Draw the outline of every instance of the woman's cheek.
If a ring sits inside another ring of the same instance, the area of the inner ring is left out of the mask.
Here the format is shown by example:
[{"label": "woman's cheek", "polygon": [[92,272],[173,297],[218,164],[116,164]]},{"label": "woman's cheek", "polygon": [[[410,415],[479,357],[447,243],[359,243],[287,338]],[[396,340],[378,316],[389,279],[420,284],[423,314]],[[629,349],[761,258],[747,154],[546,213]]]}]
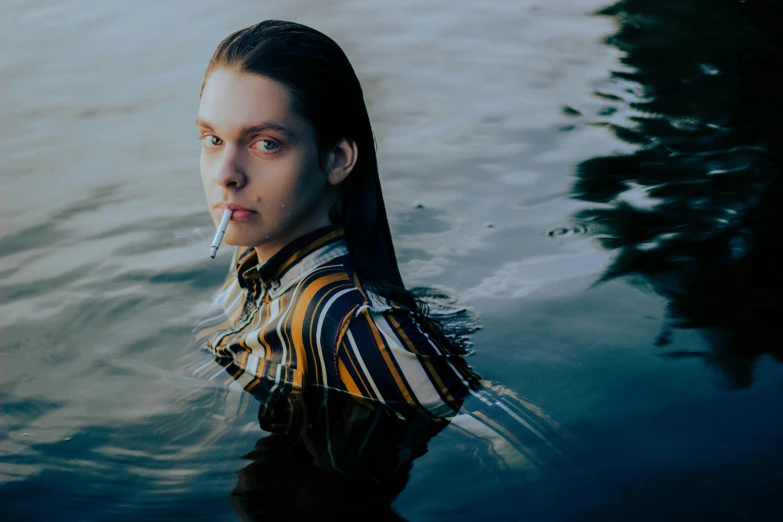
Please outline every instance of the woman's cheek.
[{"label": "woman's cheek", "polygon": [[291,215],[293,211],[293,206],[291,200],[283,200],[279,202],[279,206],[278,210],[280,217],[281,215],[281,220],[287,220]]}]

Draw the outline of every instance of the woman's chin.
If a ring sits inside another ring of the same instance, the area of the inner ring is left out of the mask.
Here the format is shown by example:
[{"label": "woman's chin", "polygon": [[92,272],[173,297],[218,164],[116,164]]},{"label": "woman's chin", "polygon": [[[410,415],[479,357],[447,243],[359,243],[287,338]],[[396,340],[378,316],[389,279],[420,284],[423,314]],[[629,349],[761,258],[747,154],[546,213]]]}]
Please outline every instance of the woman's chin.
[{"label": "woman's chin", "polygon": [[265,240],[256,236],[251,237],[239,234],[229,234],[227,233],[222,240],[224,244],[237,247],[250,248],[263,244]]},{"label": "woman's chin", "polygon": [[251,246],[252,241],[248,241],[250,239],[238,234],[233,234],[225,233],[223,240],[223,244],[236,247],[247,247]]}]

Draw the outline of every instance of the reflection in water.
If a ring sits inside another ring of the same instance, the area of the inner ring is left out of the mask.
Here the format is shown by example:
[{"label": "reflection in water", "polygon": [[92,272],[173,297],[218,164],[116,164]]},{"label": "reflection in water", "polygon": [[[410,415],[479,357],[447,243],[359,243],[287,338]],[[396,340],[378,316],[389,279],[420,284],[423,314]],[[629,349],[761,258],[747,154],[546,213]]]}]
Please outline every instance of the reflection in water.
[{"label": "reflection in water", "polygon": [[274,433],[260,439],[253,450],[245,456],[251,463],[238,472],[238,482],[231,495],[231,503],[239,515],[247,515],[254,519],[278,519],[312,520],[317,516],[353,516],[376,520],[402,520],[392,511],[391,502],[406,486],[412,460],[424,454],[428,440],[443,428],[443,424],[420,417],[415,419],[403,419],[382,404],[321,389],[308,396],[306,410],[311,417],[300,437]]},{"label": "reflection in water", "polygon": [[251,462],[238,472],[238,481],[231,495],[231,503],[241,518],[310,520],[317,515],[347,516],[362,520],[401,520],[391,507],[392,502],[406,486],[413,461],[426,453],[429,441],[441,431],[463,454],[474,458],[490,471],[513,472],[527,480],[538,479],[563,469],[566,459],[557,442],[564,436],[558,425],[536,407],[517,397],[509,391],[485,381],[483,389],[475,396],[467,397],[459,414],[448,418],[434,418],[419,412],[401,412],[379,402],[328,389],[312,389],[305,396],[305,418],[295,433],[274,432],[260,439],[252,451],[243,457]]},{"label": "reflection in water", "polygon": [[[306,385],[296,399],[296,408],[291,407],[290,390],[282,386],[256,386],[247,394],[231,374],[231,366],[222,366],[207,348],[184,357],[180,371],[215,386],[195,388],[180,398],[181,404],[188,403],[195,410],[214,410],[216,404],[226,421],[210,432],[195,435],[195,429],[176,420],[161,428],[162,437],[172,443],[172,436],[202,439],[199,448],[229,434],[247,420],[246,412],[258,409],[258,425],[267,433],[244,458],[251,462],[238,472],[238,481],[231,494],[231,504],[241,520],[305,520],[333,515],[354,520],[403,520],[390,506],[407,484],[413,461],[426,453],[429,441],[441,432],[451,446],[492,473],[506,472],[521,480],[536,480],[567,470],[568,462],[564,430],[540,409],[500,385],[483,380],[450,390],[457,410],[436,415],[430,410],[373,399],[326,386]],[[441,321],[457,345],[466,350],[470,344],[467,335],[479,326],[474,313],[457,305],[453,297],[432,288],[416,288],[415,293],[428,304],[432,317]]]},{"label": "reflection in water", "polygon": [[[674,0],[622,0],[600,13],[615,17],[619,29],[607,41],[624,52],[623,63],[629,68],[614,73],[615,81],[637,83],[618,94],[596,93],[609,103],[597,119],[627,107],[623,99],[637,92],[638,99],[627,104],[633,113],[623,122],[616,116],[603,121],[618,137],[639,148],[626,155],[596,157],[579,164],[573,198],[606,204],[577,214],[578,221],[598,231],[602,245],[618,252],[602,280],[623,276],[640,276],[668,301],[667,312],[672,326],[701,329],[710,345],[710,352],[678,351],[670,356],[700,356],[719,367],[733,387],[749,387],[756,358],[767,353],[783,361],[783,343],[779,341],[783,258],[783,190],[781,176],[781,78],[773,73],[783,68],[783,3],[775,1],[705,0],[684,3]],[[672,332],[665,328],[655,344],[668,345]]]}]

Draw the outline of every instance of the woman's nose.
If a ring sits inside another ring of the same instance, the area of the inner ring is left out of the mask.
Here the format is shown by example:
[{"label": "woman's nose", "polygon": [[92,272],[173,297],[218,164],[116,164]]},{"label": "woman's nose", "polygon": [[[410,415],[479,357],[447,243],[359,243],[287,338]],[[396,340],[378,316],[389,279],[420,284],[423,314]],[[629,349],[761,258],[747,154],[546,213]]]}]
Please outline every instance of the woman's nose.
[{"label": "woman's nose", "polygon": [[223,157],[217,172],[217,183],[226,188],[240,189],[247,183],[247,178],[244,173],[237,148],[232,147],[225,147]]}]

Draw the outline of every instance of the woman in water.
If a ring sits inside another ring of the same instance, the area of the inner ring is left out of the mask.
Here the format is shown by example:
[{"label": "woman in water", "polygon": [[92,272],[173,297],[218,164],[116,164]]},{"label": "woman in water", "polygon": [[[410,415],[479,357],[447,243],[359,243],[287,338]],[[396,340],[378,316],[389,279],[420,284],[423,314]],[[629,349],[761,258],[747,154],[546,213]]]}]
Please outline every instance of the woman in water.
[{"label": "woman in water", "polygon": [[[198,329],[200,341],[235,383],[259,399],[259,421],[263,430],[293,438],[307,437],[307,448],[325,468],[383,481],[423,451],[420,444],[400,458],[380,458],[382,444],[370,444],[372,430],[399,435],[387,446],[400,454],[401,440],[425,441],[449,423],[473,439],[480,439],[503,467],[536,467],[535,442],[546,445],[555,432],[553,424],[537,408],[480,379],[465,362],[464,353],[428,315],[426,307],[402,284],[382,196],[372,130],[359,81],[341,47],[322,33],[293,22],[266,21],[231,34],[218,47],[208,65],[202,87],[197,125],[202,143],[200,167],[210,213],[217,224],[227,209],[233,211],[223,242],[237,247],[226,281]],[[370,471],[363,467],[365,453],[373,455]],[[463,408],[470,396],[478,406],[470,410]],[[395,428],[397,421],[405,422],[405,429]],[[201,365],[199,372],[214,371]]]}]

